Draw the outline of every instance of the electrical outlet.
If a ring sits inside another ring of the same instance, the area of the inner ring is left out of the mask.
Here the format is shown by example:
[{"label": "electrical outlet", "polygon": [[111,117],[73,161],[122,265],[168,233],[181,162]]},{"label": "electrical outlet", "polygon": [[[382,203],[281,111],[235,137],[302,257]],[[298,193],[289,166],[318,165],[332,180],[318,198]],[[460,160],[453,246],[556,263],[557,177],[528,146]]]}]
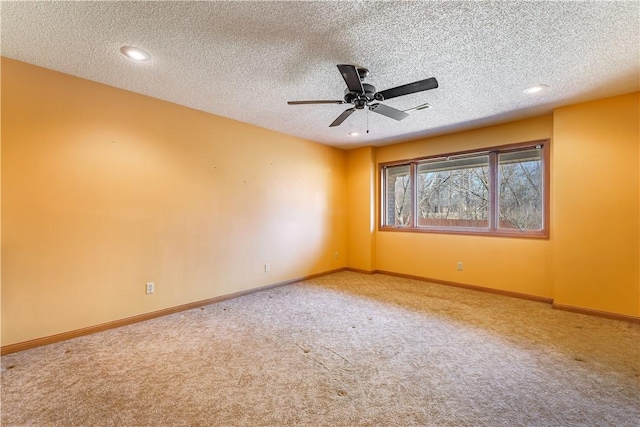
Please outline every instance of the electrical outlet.
[{"label": "electrical outlet", "polygon": [[265,263],[264,266],[264,271],[265,273],[269,273],[270,271],[270,263]]},{"label": "electrical outlet", "polygon": [[457,262],[457,270],[459,271],[463,271],[463,263],[461,262]]},{"label": "electrical outlet", "polygon": [[147,282],[146,285],[146,294],[154,294],[155,290],[155,286],[154,282]]},{"label": "electrical outlet", "polygon": [[339,259],[339,252],[335,251],[337,252],[334,252],[334,259],[337,259],[335,260]]}]

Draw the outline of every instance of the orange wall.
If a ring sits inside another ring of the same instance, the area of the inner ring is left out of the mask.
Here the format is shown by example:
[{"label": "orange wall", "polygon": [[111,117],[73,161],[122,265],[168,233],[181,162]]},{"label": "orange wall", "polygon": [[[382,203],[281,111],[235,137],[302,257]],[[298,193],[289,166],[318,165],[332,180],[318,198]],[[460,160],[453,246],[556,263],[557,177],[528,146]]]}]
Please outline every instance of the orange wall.
[{"label": "orange wall", "polygon": [[[632,316],[640,316],[640,119],[639,94],[635,93],[557,109],[552,115],[377,148],[374,153],[375,163],[372,168],[377,176],[377,165],[381,163],[539,139],[551,139],[551,220],[550,239],[546,240],[382,231],[375,232],[375,269],[552,298],[557,304]],[[349,212],[349,224],[369,221],[364,210],[359,213]],[[464,271],[457,271],[457,261],[464,262]],[[360,241],[350,235],[348,247]],[[380,218],[376,207],[376,225]]]},{"label": "orange wall", "polygon": [[636,316],[640,314],[639,292],[640,288],[639,265],[640,250],[639,231],[639,199],[640,101],[639,94],[635,93],[557,109],[554,114],[554,166],[552,182],[554,193],[553,213],[552,217],[554,230],[553,276],[555,285],[554,296],[557,303]]},{"label": "orange wall", "polygon": [[376,226],[375,219],[375,151],[372,146],[347,151],[347,225],[348,257],[347,262],[349,267],[357,270],[372,271],[376,269],[375,262],[376,251],[375,238],[375,230]]},{"label": "orange wall", "polygon": [[[346,152],[4,58],[2,62],[1,239],[2,346],[346,266],[369,271],[376,269],[553,298],[561,304],[636,316],[640,315],[640,121],[638,93],[561,108],[546,116],[378,148],[366,147]],[[551,238],[547,240],[378,231],[378,163],[538,139],[551,139]],[[156,282],[156,295],[144,295],[144,282]],[[271,273],[263,273],[263,263],[271,263]],[[464,271],[456,271],[457,261],[464,262]]]},{"label": "orange wall", "polygon": [[[346,254],[346,156],[343,151],[4,58],[2,64],[2,346],[294,278],[344,267],[346,255],[335,260],[333,253]],[[146,281],[155,281],[156,294],[144,295]],[[263,273],[263,263],[271,263],[271,273]]]},{"label": "orange wall", "polygon": [[[376,266],[381,270],[540,296],[551,297],[553,293],[550,266],[550,256],[551,244],[549,240],[507,238],[384,231],[378,231],[376,239]],[[379,163],[526,141],[551,138],[553,129],[553,116],[543,116],[536,118],[426,139],[378,148],[376,152],[376,159]],[[463,262],[463,271],[456,270],[458,261]]]}]

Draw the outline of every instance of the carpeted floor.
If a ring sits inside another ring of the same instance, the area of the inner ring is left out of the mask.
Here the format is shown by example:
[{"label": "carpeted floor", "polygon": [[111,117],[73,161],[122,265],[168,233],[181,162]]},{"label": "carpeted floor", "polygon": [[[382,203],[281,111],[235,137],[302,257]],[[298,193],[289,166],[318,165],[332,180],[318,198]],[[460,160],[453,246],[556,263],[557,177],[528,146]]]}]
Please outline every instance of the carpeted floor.
[{"label": "carpeted floor", "polygon": [[372,276],[342,272],[97,334],[2,357],[2,426],[425,426],[638,426],[640,418],[640,325],[558,311],[545,304],[382,275]]}]

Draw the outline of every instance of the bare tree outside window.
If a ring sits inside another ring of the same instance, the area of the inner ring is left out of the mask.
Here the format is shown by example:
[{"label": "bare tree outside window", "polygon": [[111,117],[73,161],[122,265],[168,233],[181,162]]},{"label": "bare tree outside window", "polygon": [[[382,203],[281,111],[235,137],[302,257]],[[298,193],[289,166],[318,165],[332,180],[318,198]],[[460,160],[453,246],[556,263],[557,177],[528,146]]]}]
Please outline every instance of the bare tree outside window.
[{"label": "bare tree outside window", "polygon": [[412,207],[411,200],[411,189],[410,166],[388,167],[386,172],[387,192],[387,225],[399,227],[407,226],[410,224]]},{"label": "bare tree outside window", "polygon": [[489,197],[489,170],[488,155],[462,159],[433,162],[418,165],[417,186],[418,226],[445,226],[488,227]]},{"label": "bare tree outside window", "polygon": [[498,173],[499,189],[499,228],[523,230],[542,230],[543,220],[541,149],[521,151],[499,155],[499,169]]}]

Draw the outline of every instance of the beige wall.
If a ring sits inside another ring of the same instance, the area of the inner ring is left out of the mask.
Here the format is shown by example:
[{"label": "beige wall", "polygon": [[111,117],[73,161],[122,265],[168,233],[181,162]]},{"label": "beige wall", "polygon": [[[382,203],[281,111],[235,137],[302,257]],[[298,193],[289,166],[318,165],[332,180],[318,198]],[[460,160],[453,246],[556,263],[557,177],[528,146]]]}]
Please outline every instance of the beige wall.
[{"label": "beige wall", "polygon": [[[552,279],[550,273],[550,244],[548,240],[456,235],[378,231],[376,241],[377,249],[376,266],[381,270],[503,290],[545,297],[552,297]],[[510,123],[379,148],[376,152],[377,162],[386,162],[454,152],[512,143],[551,138],[553,130],[553,117],[549,115]],[[457,262],[463,262],[464,271],[457,271]]]},{"label": "beige wall", "polygon": [[631,315],[639,316],[639,258],[640,254],[639,227],[639,179],[640,120],[639,95],[636,93],[557,109],[554,114],[554,164],[552,186],[554,190],[553,219],[553,257],[554,297],[557,303]]},{"label": "beige wall", "polygon": [[[264,285],[346,266],[346,158],[345,152],[118,89],[2,58],[2,346]],[[146,281],[155,281],[156,294],[144,295]],[[271,273],[263,273],[263,263],[271,263]],[[335,259],[334,252],[345,255]]]}]

